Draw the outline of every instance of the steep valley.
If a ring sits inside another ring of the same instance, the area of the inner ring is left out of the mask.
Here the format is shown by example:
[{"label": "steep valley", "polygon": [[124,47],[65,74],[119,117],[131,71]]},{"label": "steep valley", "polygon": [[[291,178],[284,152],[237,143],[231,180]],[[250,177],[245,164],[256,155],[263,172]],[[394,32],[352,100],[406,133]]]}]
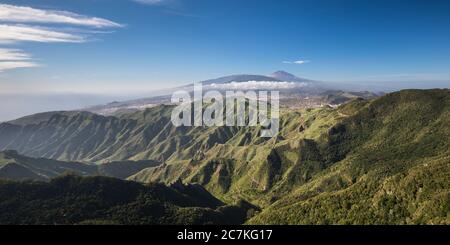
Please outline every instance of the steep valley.
[{"label": "steep valley", "polygon": [[[36,121],[32,117],[0,124],[0,150],[15,150],[20,157],[11,157],[11,151],[5,153],[11,159],[29,159],[9,161],[0,159],[0,163],[15,169],[29,179],[48,180],[74,168],[61,161],[77,162],[77,175],[107,175],[144,183],[172,183],[199,184],[223,203],[232,204],[248,202],[261,208],[254,208],[246,222],[250,224],[450,224],[450,89],[437,90],[405,90],[369,100],[357,98],[337,108],[326,107],[311,109],[283,108],[281,112],[280,131],[276,137],[266,139],[259,137],[261,127],[174,127],[169,120],[173,106],[164,105],[115,116],[103,116],[85,112],[58,112],[36,115]],[[43,160],[34,162],[32,158],[50,158],[44,162],[65,171],[55,171],[53,167],[35,167],[44,165]],[[87,170],[78,171],[80,166]],[[0,174],[5,170],[0,166]]]}]

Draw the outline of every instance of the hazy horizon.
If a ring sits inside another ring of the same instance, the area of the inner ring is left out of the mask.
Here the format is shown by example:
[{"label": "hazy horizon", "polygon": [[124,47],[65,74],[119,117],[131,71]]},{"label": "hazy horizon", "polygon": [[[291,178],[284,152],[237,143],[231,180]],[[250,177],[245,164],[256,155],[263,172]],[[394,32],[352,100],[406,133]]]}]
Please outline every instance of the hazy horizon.
[{"label": "hazy horizon", "polygon": [[[158,89],[153,90],[143,91],[133,93],[119,94],[121,93],[106,94],[78,93],[64,92],[42,93],[16,94],[0,94],[0,104],[5,106],[0,111],[0,122],[10,121],[21,117],[33,114],[50,111],[69,110],[81,110],[88,107],[110,103],[116,101],[123,101],[144,98],[159,95],[155,92],[161,91]],[[351,90],[358,91],[385,92],[391,92],[406,89],[421,89],[450,88],[450,82],[444,81],[436,81],[431,85],[424,82],[417,81],[413,82],[398,82],[381,81],[377,83],[367,82],[364,84],[352,83],[351,81],[346,83],[342,82],[328,83],[336,86],[335,89]],[[8,110],[9,105],[14,106],[14,110]],[[181,85],[188,85],[187,82]]]},{"label": "hazy horizon", "polygon": [[250,74],[267,75],[277,70],[284,70],[302,78],[335,83],[336,87],[375,91],[392,91],[408,88],[450,88],[450,34],[447,30],[450,25],[450,4],[446,1],[436,1],[432,4],[425,0],[403,1],[378,1],[336,0],[304,1],[233,1],[215,2],[204,0],[160,0],[156,1],[112,0],[95,1],[89,0],[70,1],[50,0],[36,2],[29,0],[5,0],[0,6],[0,121],[10,120],[28,114],[50,110],[69,110],[119,100],[146,97],[153,91],[234,74]]}]

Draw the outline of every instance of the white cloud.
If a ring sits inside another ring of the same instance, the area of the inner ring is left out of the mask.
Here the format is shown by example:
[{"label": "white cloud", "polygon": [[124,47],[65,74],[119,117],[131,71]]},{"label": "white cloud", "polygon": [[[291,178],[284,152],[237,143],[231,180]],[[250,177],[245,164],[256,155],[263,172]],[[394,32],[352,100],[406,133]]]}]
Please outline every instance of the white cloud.
[{"label": "white cloud", "polygon": [[[117,23],[106,19],[95,17],[90,17],[66,11],[59,11],[38,9],[24,6],[19,6],[4,4],[0,4],[0,32],[0,43],[14,43],[20,41],[47,42],[74,42],[78,43],[87,41],[85,37],[78,33],[84,33],[95,34],[99,31],[91,28],[122,27],[123,25]],[[50,24],[59,24],[67,26],[77,25],[84,26],[84,30],[78,30],[76,31],[72,28],[61,28],[61,26],[57,29],[53,26],[47,26]],[[38,26],[24,23],[39,23],[45,26]]]},{"label": "white cloud", "polygon": [[0,24],[0,42],[7,43],[12,43],[22,41],[45,42],[67,42],[78,43],[86,41],[84,37],[77,35],[69,33],[56,31],[48,29],[43,27],[16,25],[4,25]]},{"label": "white cloud", "polygon": [[9,5],[7,4],[0,4],[0,21],[22,23],[53,23],[66,24],[86,26],[99,28],[110,27],[121,27],[122,25],[112,21],[106,19],[95,17],[90,17],[81,15],[66,11],[58,11],[37,9],[29,7]]},{"label": "white cloud", "polygon": [[308,85],[307,83],[285,82],[263,81],[248,81],[246,82],[233,82],[222,84],[214,84],[208,85],[208,89],[231,90],[254,90],[263,89],[267,90],[282,89],[291,89],[304,87]]},{"label": "white cloud", "polygon": [[32,57],[28,54],[23,52],[23,51],[16,49],[6,49],[0,48],[0,61],[15,61],[30,60],[31,58]]},{"label": "white cloud", "polygon": [[311,62],[308,60],[297,60],[299,61],[295,61],[292,63],[297,64],[305,64]]},{"label": "white cloud", "polygon": [[[4,4],[0,4],[0,44],[14,44],[20,42],[62,43],[82,43],[88,41],[86,37],[99,33],[107,33],[97,28],[109,28],[122,27],[123,25],[117,23],[106,19],[81,15],[66,11],[59,11],[38,9],[24,6],[19,6]],[[0,72],[17,68],[35,67],[40,65],[35,63],[29,54],[17,49],[5,49],[0,48]],[[73,26],[82,26],[83,29],[74,29]],[[60,24],[56,28],[54,24]]]},{"label": "white cloud", "polygon": [[134,1],[142,4],[146,4],[150,5],[159,4],[163,2],[165,0],[134,0]]},{"label": "white cloud", "polygon": [[169,6],[173,4],[176,0],[131,0],[134,1],[134,2],[146,5],[151,5],[168,7],[170,8],[165,8],[162,12],[166,14],[178,16],[183,17],[197,18],[201,18],[202,16],[194,14],[182,12],[170,7]]},{"label": "white cloud", "polygon": [[8,61],[4,62],[0,61],[0,72],[7,70],[19,68],[26,68],[35,67],[39,66],[39,65],[33,62],[19,61]]},{"label": "white cloud", "polygon": [[0,48],[0,72],[7,70],[19,68],[34,67],[39,66],[39,65],[31,60],[31,55],[30,55],[26,53],[21,50],[15,49],[6,49]]},{"label": "white cloud", "polygon": [[284,61],[281,63],[288,64],[303,64],[310,63],[310,61],[308,60],[298,60],[294,61]]}]

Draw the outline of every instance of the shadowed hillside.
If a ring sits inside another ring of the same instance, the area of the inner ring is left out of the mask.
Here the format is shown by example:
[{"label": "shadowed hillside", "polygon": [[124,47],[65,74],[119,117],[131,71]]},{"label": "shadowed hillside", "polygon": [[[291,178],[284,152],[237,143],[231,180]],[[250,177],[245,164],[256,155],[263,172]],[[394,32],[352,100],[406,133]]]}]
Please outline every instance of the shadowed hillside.
[{"label": "shadowed hillside", "polygon": [[98,175],[114,177],[124,179],[146,168],[159,165],[159,162],[149,160],[145,161],[124,161],[110,162],[98,165],[94,164],[75,162],[68,162],[42,158],[34,158],[21,155],[10,149],[9,151],[0,152],[0,179],[19,180],[36,180],[47,181],[62,174],[71,173],[83,176],[91,176]]},{"label": "shadowed hillside", "polygon": [[247,211],[254,207],[244,202],[240,203],[236,206],[227,206],[212,196],[199,185],[191,185],[175,184],[169,187],[159,184],[146,185],[104,177],[86,177],[64,176],[52,180],[48,183],[40,182],[18,182],[0,181],[0,224],[166,224],[170,225],[179,224],[239,224],[244,222],[247,217]]}]

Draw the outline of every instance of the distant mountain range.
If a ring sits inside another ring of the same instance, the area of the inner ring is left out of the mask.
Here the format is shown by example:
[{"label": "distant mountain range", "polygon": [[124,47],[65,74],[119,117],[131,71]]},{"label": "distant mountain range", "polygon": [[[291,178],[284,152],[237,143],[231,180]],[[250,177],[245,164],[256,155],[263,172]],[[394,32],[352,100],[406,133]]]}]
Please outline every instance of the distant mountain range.
[{"label": "distant mountain range", "polygon": [[246,74],[236,75],[227,76],[214,79],[206,80],[201,83],[205,85],[214,84],[221,84],[235,82],[261,81],[284,82],[309,82],[313,83],[316,81],[300,78],[294,75],[284,71],[277,71],[267,76],[263,75],[250,75]]},{"label": "distant mountain range", "polygon": [[[348,101],[355,97],[370,98],[374,98],[380,94],[364,91],[360,92],[336,90],[332,85],[322,82],[298,77],[285,71],[278,71],[268,75],[251,75],[247,74],[233,75],[202,81],[203,91],[214,90],[224,91],[227,90],[240,90],[244,91],[249,90],[275,90],[280,91],[281,100],[280,103],[285,106],[304,107],[316,107],[338,101],[341,103]],[[163,104],[171,104],[171,97],[172,93],[178,90],[193,91],[193,84],[187,84],[184,86],[178,87],[158,92],[159,95],[151,97],[119,102],[114,102],[104,105],[99,105],[83,109],[83,110],[103,115],[110,115],[121,114],[141,110]],[[339,96],[339,100],[326,100],[331,96]],[[308,101],[303,100],[307,97]]]},{"label": "distant mountain range", "polygon": [[269,76],[280,81],[296,82],[307,83],[317,83],[317,81],[310,80],[308,79],[300,78],[292,74],[285,71],[276,71]]}]

